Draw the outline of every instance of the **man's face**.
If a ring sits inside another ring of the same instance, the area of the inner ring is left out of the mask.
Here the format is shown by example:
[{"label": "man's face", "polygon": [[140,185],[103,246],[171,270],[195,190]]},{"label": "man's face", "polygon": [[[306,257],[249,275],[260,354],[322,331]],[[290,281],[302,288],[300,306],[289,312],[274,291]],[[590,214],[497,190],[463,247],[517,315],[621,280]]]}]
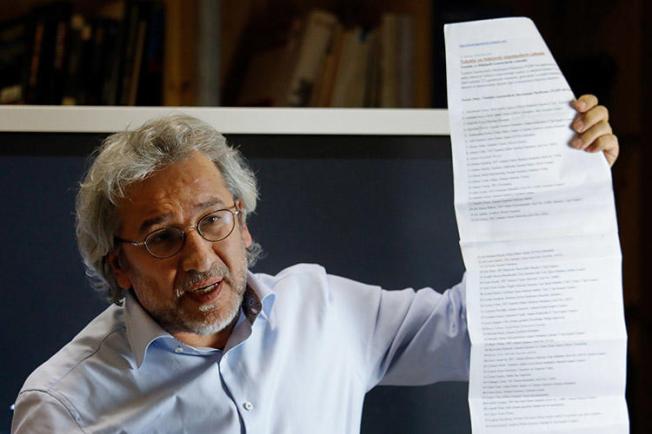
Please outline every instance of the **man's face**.
[{"label": "man's face", "polygon": [[246,248],[252,244],[252,238],[243,220],[238,219],[232,233],[224,240],[213,243],[204,239],[193,228],[201,217],[218,210],[233,207],[234,200],[220,172],[212,162],[201,153],[195,152],[189,158],[167,166],[143,181],[127,187],[125,198],[118,203],[118,212],[121,224],[117,234],[120,238],[141,241],[148,234],[160,228],[172,226],[185,230],[185,242],[180,252],[170,258],[158,259],[150,255],[144,247],[124,243],[108,257],[118,283],[123,289],[132,288],[141,304],[159,324],[171,333],[186,332],[201,335],[214,334],[229,325],[239,310],[246,284]]}]

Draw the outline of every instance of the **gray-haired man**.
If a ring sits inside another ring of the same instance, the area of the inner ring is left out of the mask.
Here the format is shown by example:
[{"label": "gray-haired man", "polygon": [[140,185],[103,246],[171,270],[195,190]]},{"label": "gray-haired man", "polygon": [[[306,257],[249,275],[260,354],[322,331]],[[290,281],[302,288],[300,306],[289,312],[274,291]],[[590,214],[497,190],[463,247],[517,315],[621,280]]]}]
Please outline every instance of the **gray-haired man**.
[{"label": "gray-haired man", "polygon": [[[259,251],[248,229],[245,217],[256,208],[257,192],[254,176],[237,151],[209,126],[192,118],[176,116],[152,121],[135,131],[115,134],[106,139],[81,186],[77,200],[77,240],[91,280],[113,303],[76,337],[28,378],[17,399],[12,431],[17,433],[216,432],[350,433],[359,431],[364,394],[377,384],[425,384],[443,380],[465,380],[468,374],[469,341],[466,326],[463,282],[443,294],[428,289],[391,292],[328,274],[318,265],[297,265],[272,276],[248,272]],[[591,97],[581,98],[583,149],[604,151],[612,164],[619,149],[606,120],[606,111]]]}]

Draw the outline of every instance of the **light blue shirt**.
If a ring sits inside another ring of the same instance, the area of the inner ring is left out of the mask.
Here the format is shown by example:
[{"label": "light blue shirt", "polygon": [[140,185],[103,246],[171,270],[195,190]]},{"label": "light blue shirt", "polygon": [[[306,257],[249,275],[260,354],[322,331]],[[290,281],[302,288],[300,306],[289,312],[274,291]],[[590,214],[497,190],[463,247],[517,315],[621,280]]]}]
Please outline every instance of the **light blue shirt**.
[{"label": "light blue shirt", "polygon": [[130,295],[123,307],[111,306],[98,316],[71,341],[27,379],[16,401],[12,433],[352,433],[359,432],[364,395],[377,384],[419,385],[448,380],[467,380],[470,348],[467,330],[464,281],[441,295],[432,289],[392,291],[327,274],[321,266],[301,264],[285,269],[277,275],[249,274],[247,283],[260,301],[249,315],[242,313],[224,351],[184,345],[162,329]]}]

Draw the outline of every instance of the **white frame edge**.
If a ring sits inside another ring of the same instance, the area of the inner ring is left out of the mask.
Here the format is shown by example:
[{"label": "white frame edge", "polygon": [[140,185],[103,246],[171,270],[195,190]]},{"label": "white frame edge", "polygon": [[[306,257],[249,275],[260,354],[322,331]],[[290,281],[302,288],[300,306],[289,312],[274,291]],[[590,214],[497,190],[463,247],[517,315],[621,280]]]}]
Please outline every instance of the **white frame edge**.
[{"label": "white frame edge", "polygon": [[335,108],[331,109],[313,108],[245,108],[159,107],[89,106],[46,106],[6,105],[0,107],[0,132],[61,132],[84,133],[110,133],[138,127],[149,119],[175,113],[183,113],[203,120],[222,133],[229,134],[318,134],[385,135],[450,135],[447,109],[355,109]]}]

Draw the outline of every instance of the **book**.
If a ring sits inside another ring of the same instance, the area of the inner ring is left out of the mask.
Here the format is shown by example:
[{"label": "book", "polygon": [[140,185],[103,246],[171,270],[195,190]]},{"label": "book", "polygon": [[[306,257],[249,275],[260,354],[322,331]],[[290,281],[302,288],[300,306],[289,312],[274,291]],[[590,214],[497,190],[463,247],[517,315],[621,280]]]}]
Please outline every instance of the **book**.
[{"label": "book", "polygon": [[71,4],[62,2],[57,2],[40,7],[34,10],[29,19],[28,31],[31,35],[29,41],[26,81],[24,85],[25,95],[25,103],[32,104],[59,104],[61,100],[63,85],[65,74],[66,47],[68,40],[69,23],[71,14]]},{"label": "book", "polygon": [[163,64],[164,60],[165,16],[163,3],[158,1],[150,1],[147,17],[147,29],[143,49],[141,67],[139,73],[140,77],[138,81],[137,91],[136,104],[140,106],[156,106],[161,105],[163,92]]},{"label": "book", "polygon": [[102,29],[101,34],[102,37],[101,44],[95,44],[95,47],[102,47],[98,54],[100,54],[101,75],[103,79],[101,82],[101,92],[100,103],[104,105],[117,105],[119,101],[121,85],[121,77],[123,66],[123,51],[126,28],[126,1],[116,1],[105,4],[98,13],[97,20],[97,24]]},{"label": "book", "polygon": [[197,98],[197,37],[196,33],[197,25],[197,0],[165,0],[165,32],[163,78],[164,82],[163,89],[163,104],[177,106],[192,106],[196,104]]},{"label": "book", "polygon": [[221,42],[220,0],[198,0],[198,46],[197,50],[198,54],[197,61],[197,103],[201,106],[218,106],[220,102],[220,51],[222,47]]},{"label": "book", "polygon": [[368,74],[368,65],[370,49],[372,37],[372,33],[364,31],[361,27],[355,27],[344,32],[341,55],[338,65],[334,81],[331,103],[331,107],[362,107],[365,100],[366,83]]},{"label": "book", "polygon": [[412,16],[407,14],[400,14],[397,18],[397,31],[396,35],[397,41],[396,45],[397,53],[396,57],[397,79],[398,84],[397,89],[397,106],[403,108],[413,107],[415,99],[415,58],[414,60],[415,45],[413,27],[414,29],[414,20]]},{"label": "book", "polygon": [[0,104],[6,104],[21,103],[23,99],[24,66],[27,53],[27,24],[25,19],[20,18],[0,24]]},{"label": "book", "polygon": [[43,103],[48,104],[60,104],[63,96],[63,91],[66,79],[66,72],[67,58],[69,54],[70,32],[71,17],[72,11],[71,7],[62,5],[56,18],[54,37],[54,52],[52,70],[52,75],[48,78],[47,76],[43,77],[43,83],[46,87],[46,97]]},{"label": "book", "polygon": [[289,85],[289,77],[293,70],[298,54],[303,25],[302,20],[298,18],[292,20],[289,26],[281,25],[269,29],[269,33],[265,32],[254,43],[254,47],[248,61],[236,103],[240,106],[282,106],[286,104]]},{"label": "book", "polygon": [[378,29],[375,29],[368,33],[368,51],[367,66],[363,107],[380,107],[380,39]]},{"label": "book", "polygon": [[89,87],[87,68],[90,62],[90,56],[89,47],[91,42],[92,32],[91,27],[82,14],[76,13],[71,16],[69,29],[70,29],[67,60],[64,83],[63,93],[60,104],[65,105],[74,105],[86,103],[86,93]]},{"label": "book", "polygon": [[317,9],[310,12],[307,17],[302,34],[296,62],[291,73],[288,86],[288,91],[282,103],[289,106],[308,106],[311,100],[311,95],[320,71],[323,70],[329,47],[331,46],[333,37],[339,24],[337,17],[328,11]]},{"label": "book", "polygon": [[344,37],[344,32],[342,26],[338,25],[335,29],[329,45],[324,63],[314,87],[311,97],[310,106],[315,107],[329,107],[331,104],[331,99],[339,62],[341,56]]},{"label": "book", "polygon": [[133,105],[135,97],[134,89],[137,85],[138,76],[137,72],[140,60],[137,56],[142,55],[142,46],[144,42],[144,35],[146,24],[143,20],[143,14],[142,9],[145,5],[135,1],[130,1],[127,5],[127,9],[125,17],[125,36],[123,40],[120,74],[119,96],[118,101],[120,105]]},{"label": "book", "polygon": [[398,19],[397,14],[391,13],[387,13],[382,16],[379,30],[380,36],[380,52],[379,67],[380,67],[378,84],[379,88],[379,107],[398,107],[398,88],[397,47]]}]

